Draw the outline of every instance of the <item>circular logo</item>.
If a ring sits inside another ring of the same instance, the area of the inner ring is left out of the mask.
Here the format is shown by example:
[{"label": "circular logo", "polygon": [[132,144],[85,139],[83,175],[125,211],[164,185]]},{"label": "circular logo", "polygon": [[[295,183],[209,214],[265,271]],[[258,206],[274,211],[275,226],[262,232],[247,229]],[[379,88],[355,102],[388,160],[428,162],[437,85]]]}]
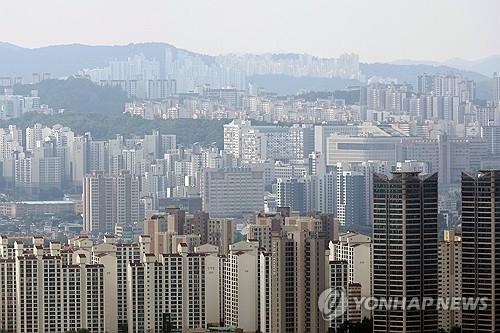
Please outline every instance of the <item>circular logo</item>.
[{"label": "circular logo", "polygon": [[323,291],[320,295],[318,301],[318,306],[324,320],[327,321],[331,321],[344,315],[347,311],[348,303],[347,294],[345,288],[341,287],[337,287],[335,288],[330,288]]}]

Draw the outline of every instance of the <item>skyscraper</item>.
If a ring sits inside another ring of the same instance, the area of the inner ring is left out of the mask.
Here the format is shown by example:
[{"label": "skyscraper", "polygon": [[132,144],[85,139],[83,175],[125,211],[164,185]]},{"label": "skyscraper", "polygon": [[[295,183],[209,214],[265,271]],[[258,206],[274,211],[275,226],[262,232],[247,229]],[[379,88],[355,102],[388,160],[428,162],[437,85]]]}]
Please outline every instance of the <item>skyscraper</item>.
[{"label": "skyscraper", "polygon": [[114,177],[114,182],[113,191],[116,198],[116,225],[131,225],[140,221],[139,212],[139,183],[138,179],[127,171],[120,171],[116,177]]},{"label": "skyscraper", "polygon": [[496,71],[493,76],[494,82],[494,100],[496,103],[500,103],[500,76]]},{"label": "skyscraper", "polygon": [[[284,227],[278,223],[272,223],[271,250],[269,256],[261,256],[261,269],[259,273],[261,281],[260,309],[261,313],[261,329],[265,332],[279,333],[284,332],[324,332],[326,323],[320,313],[318,306],[319,295],[325,290],[325,248],[324,235],[321,230],[314,230],[318,220],[306,218],[294,217],[286,219]],[[268,331],[263,329],[269,327]]]},{"label": "skyscraper", "polygon": [[[326,268],[326,287],[335,290],[342,290],[345,292],[347,292],[349,284],[349,265],[347,261],[343,260],[329,260],[328,264]],[[347,302],[341,301],[334,310],[338,316],[328,321],[327,326],[335,332],[340,331],[343,323],[349,320],[348,315],[348,306]]]},{"label": "skyscraper", "polygon": [[366,180],[364,175],[362,173],[351,171],[342,171],[337,173],[337,215],[340,225],[352,226],[353,225],[367,225],[367,211],[365,184]]},{"label": "skyscraper", "polygon": [[169,318],[172,329],[191,331],[200,330],[206,326],[205,307],[205,254],[198,254],[186,253],[181,246],[179,250],[180,254],[162,254],[158,261],[154,254],[144,254],[142,262],[130,263],[128,267],[127,294],[128,299],[127,318],[129,332],[156,332],[165,327],[165,318]]},{"label": "skyscraper", "polygon": [[302,214],[306,212],[307,208],[306,191],[306,186],[305,182],[301,179],[294,178],[286,179],[278,178],[276,186],[277,188],[277,205],[280,207],[290,207],[292,211],[296,211]]},{"label": "skyscraper", "polygon": [[[15,301],[16,315],[15,321],[9,324],[15,324],[17,332],[40,332],[69,331],[84,327],[93,332],[104,332],[109,330],[105,325],[104,288],[104,266],[100,264],[90,264],[91,259],[82,253],[78,254],[74,265],[65,265],[61,256],[56,253],[44,253],[44,248],[39,244],[33,248],[34,254],[24,254],[23,242],[16,242],[15,247],[15,295],[11,301]],[[105,304],[110,308],[116,306],[115,304]]]},{"label": "skyscraper", "polygon": [[253,244],[247,241],[233,244],[224,264],[223,280],[224,278],[224,318],[226,325],[242,328],[246,332],[253,332],[257,330],[258,318],[257,309],[258,305],[257,301],[258,289],[258,259],[259,255],[257,247],[259,243]]},{"label": "skyscraper", "polygon": [[96,234],[113,233],[115,225],[131,225],[140,221],[139,210],[139,183],[138,179],[127,171],[120,171],[117,176],[111,177],[105,176],[103,172],[95,171],[83,178],[83,207],[84,229],[85,232]]},{"label": "skyscraper", "polygon": [[500,170],[495,170],[481,171],[478,176],[462,172],[462,295],[465,299],[470,298],[476,299],[485,298],[487,308],[464,308],[462,312],[462,332],[494,332],[500,330],[500,287],[498,280],[500,273],[500,264],[498,260],[498,253],[500,246],[500,208],[498,204],[500,197]]},{"label": "skyscraper", "polygon": [[[373,182],[374,190],[373,249],[373,296],[378,299],[396,300],[400,306],[386,307],[382,306],[375,309],[373,313],[374,325],[374,332],[437,332],[438,328],[437,311],[435,306],[438,294],[438,218],[438,179],[437,174],[421,177],[418,172],[396,172],[391,177],[375,174]],[[420,307],[409,307],[410,303],[423,305],[425,300],[434,300],[434,306]]]},{"label": "skyscraper", "polygon": [[[439,242],[439,297],[442,299],[448,299],[455,298],[460,299],[462,295],[461,281],[462,273],[462,245],[460,236],[456,236],[454,231],[448,230],[444,230],[444,240]],[[452,308],[449,309],[441,308],[438,309],[439,315],[439,328],[447,332],[456,327],[461,327],[461,310]]]},{"label": "skyscraper", "polygon": [[97,172],[97,171],[84,177],[83,182],[83,209],[84,231],[95,234],[113,232],[113,216],[114,211],[113,206],[112,183],[112,178],[104,176],[102,172]]}]

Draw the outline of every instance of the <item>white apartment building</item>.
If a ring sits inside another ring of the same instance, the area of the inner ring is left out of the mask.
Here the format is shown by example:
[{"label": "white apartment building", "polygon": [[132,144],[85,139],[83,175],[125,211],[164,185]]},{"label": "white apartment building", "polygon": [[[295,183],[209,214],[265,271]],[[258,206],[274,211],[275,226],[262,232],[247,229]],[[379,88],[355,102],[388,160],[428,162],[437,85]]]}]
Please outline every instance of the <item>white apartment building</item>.
[{"label": "white apartment building", "polygon": [[60,188],[62,179],[62,165],[60,157],[51,157],[39,158],[23,158],[15,161],[15,185],[19,188],[29,189],[52,188]]},{"label": "white apartment building", "polygon": [[278,160],[301,159],[307,158],[308,154],[314,150],[314,130],[312,126],[308,125],[294,125],[290,127],[268,126],[252,126],[250,121],[238,120],[234,120],[229,124],[224,125],[224,149],[237,157],[247,161],[272,160]]},{"label": "white apartment building", "polygon": [[496,103],[500,103],[500,74],[499,76],[497,72],[495,72],[493,77],[494,79],[494,100]]},{"label": "white apartment building", "polygon": [[206,312],[205,316],[207,324],[215,324],[219,325],[223,320],[223,294],[224,290],[223,285],[223,273],[225,257],[218,255],[219,251],[218,247],[210,244],[206,244],[195,248],[195,253],[205,254],[205,279],[206,283],[205,286],[206,304],[205,302]]},{"label": "white apartment building", "polygon": [[[92,332],[113,332],[105,326],[104,293],[104,265],[90,264],[88,258],[81,253],[74,265],[63,265],[61,258],[57,256],[45,255],[42,248],[34,248],[34,254],[27,254],[23,253],[22,243],[18,243],[15,265],[16,294],[15,298],[16,304],[16,332],[51,332],[66,331],[74,329],[85,328]],[[108,307],[113,307],[113,304],[107,304]]]},{"label": "white apartment building", "polygon": [[16,239],[13,245],[6,236],[0,237],[0,328],[12,332],[63,332],[85,328],[92,332],[103,332],[116,333],[120,330],[127,329],[127,320],[126,307],[127,267],[130,262],[139,261],[141,255],[150,251],[150,237],[141,236],[138,244],[128,244],[116,243],[114,237],[106,236],[103,243],[96,244],[84,235],[69,240],[68,244],[63,246],[58,241],[52,241],[49,246],[44,247],[44,238],[37,236],[31,238]]},{"label": "white apartment building", "polygon": [[236,157],[241,158],[243,150],[243,136],[248,130],[251,125],[250,121],[240,120],[233,120],[231,123],[224,125],[224,150],[232,154]]},{"label": "white apartment building", "polygon": [[17,312],[16,309],[17,304],[16,299],[16,277],[15,273],[16,269],[16,262],[14,258],[7,258],[5,252],[0,260],[0,329],[10,332],[16,332],[16,316]]},{"label": "white apartment building", "polygon": [[257,311],[258,303],[258,283],[257,279],[258,267],[258,250],[254,247],[248,250],[231,249],[224,264],[224,289],[223,293],[224,305],[224,318],[225,324],[231,327],[243,329],[244,332],[255,332],[257,329],[258,315]]},{"label": "white apartment building", "polygon": [[[339,235],[338,241],[334,242],[330,242],[329,246],[330,250],[330,260],[335,261],[343,261],[347,263],[348,283],[351,284],[359,284],[361,287],[361,297],[370,297],[372,286],[371,280],[372,270],[372,242],[370,237],[356,232],[347,232]],[[365,311],[361,313],[363,317],[370,317],[370,313]]]},{"label": "white apartment building", "polygon": [[25,131],[26,135],[26,150],[31,150],[35,148],[37,141],[41,141],[43,138],[43,129],[42,125],[37,123],[32,126],[34,127],[27,127]]},{"label": "white apartment building", "polygon": [[150,253],[150,238],[147,236],[141,236],[138,243],[117,243],[114,237],[110,236],[104,236],[104,243],[96,244],[91,247],[94,262],[103,264],[105,268],[105,273],[109,276],[117,277],[114,279],[106,279],[105,283],[106,299],[114,304],[117,303],[116,310],[112,310],[112,315],[107,315],[108,326],[115,327],[119,330],[127,327],[127,268],[129,263],[140,261],[141,254]]},{"label": "white apartment building", "polygon": [[167,325],[172,329],[188,332],[206,328],[206,305],[205,254],[189,254],[180,249],[180,254],[170,254],[162,255],[161,260],[156,260],[155,254],[144,254],[141,262],[130,263],[128,267],[128,279],[127,283],[128,301],[127,309],[128,315],[128,332],[146,332],[160,329]]},{"label": "white apartment building", "polygon": [[122,327],[127,325],[127,268],[129,262],[136,262],[140,260],[141,250],[141,244],[144,242],[140,242],[140,244],[125,244],[117,243],[116,245],[117,271],[117,278],[116,282],[117,286],[117,306],[118,326]]}]

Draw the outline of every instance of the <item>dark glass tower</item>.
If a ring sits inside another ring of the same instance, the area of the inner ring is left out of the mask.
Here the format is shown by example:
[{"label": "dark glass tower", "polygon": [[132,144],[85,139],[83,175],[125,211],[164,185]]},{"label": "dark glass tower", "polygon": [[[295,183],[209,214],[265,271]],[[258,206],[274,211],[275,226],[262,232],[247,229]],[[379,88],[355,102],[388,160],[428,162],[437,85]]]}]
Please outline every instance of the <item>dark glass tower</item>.
[{"label": "dark glass tower", "polygon": [[462,332],[467,333],[500,332],[500,170],[480,171],[478,176],[462,173],[462,295],[465,299],[470,298],[475,300],[483,298],[487,307],[483,308],[465,307],[462,312]]},{"label": "dark glass tower", "polygon": [[[378,306],[373,312],[374,332],[392,333],[397,332],[438,332],[438,321],[436,305],[438,293],[438,174],[422,176],[417,172],[397,172],[390,177],[375,174],[373,181],[374,194],[373,217],[373,296],[380,300],[397,301],[398,308]],[[433,300],[435,306],[428,306],[423,310],[410,304],[423,304],[425,300]]]}]

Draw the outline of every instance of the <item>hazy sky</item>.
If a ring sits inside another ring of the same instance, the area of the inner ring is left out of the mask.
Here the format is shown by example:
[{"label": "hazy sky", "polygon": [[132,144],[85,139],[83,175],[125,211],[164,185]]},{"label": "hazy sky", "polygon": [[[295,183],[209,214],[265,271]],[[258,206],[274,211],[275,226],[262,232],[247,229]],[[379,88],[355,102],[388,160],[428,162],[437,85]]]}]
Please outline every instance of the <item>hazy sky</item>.
[{"label": "hazy sky", "polygon": [[240,53],[249,52],[256,53],[286,51],[333,57],[346,52],[359,53],[363,61],[386,61],[398,59],[441,60],[458,57],[472,60],[500,53],[500,0],[245,0],[2,0],[0,7],[0,41],[10,42],[21,46],[34,47],[65,43],[106,44],[123,44],[149,41],[168,42],[178,47],[213,55],[232,52]]}]

